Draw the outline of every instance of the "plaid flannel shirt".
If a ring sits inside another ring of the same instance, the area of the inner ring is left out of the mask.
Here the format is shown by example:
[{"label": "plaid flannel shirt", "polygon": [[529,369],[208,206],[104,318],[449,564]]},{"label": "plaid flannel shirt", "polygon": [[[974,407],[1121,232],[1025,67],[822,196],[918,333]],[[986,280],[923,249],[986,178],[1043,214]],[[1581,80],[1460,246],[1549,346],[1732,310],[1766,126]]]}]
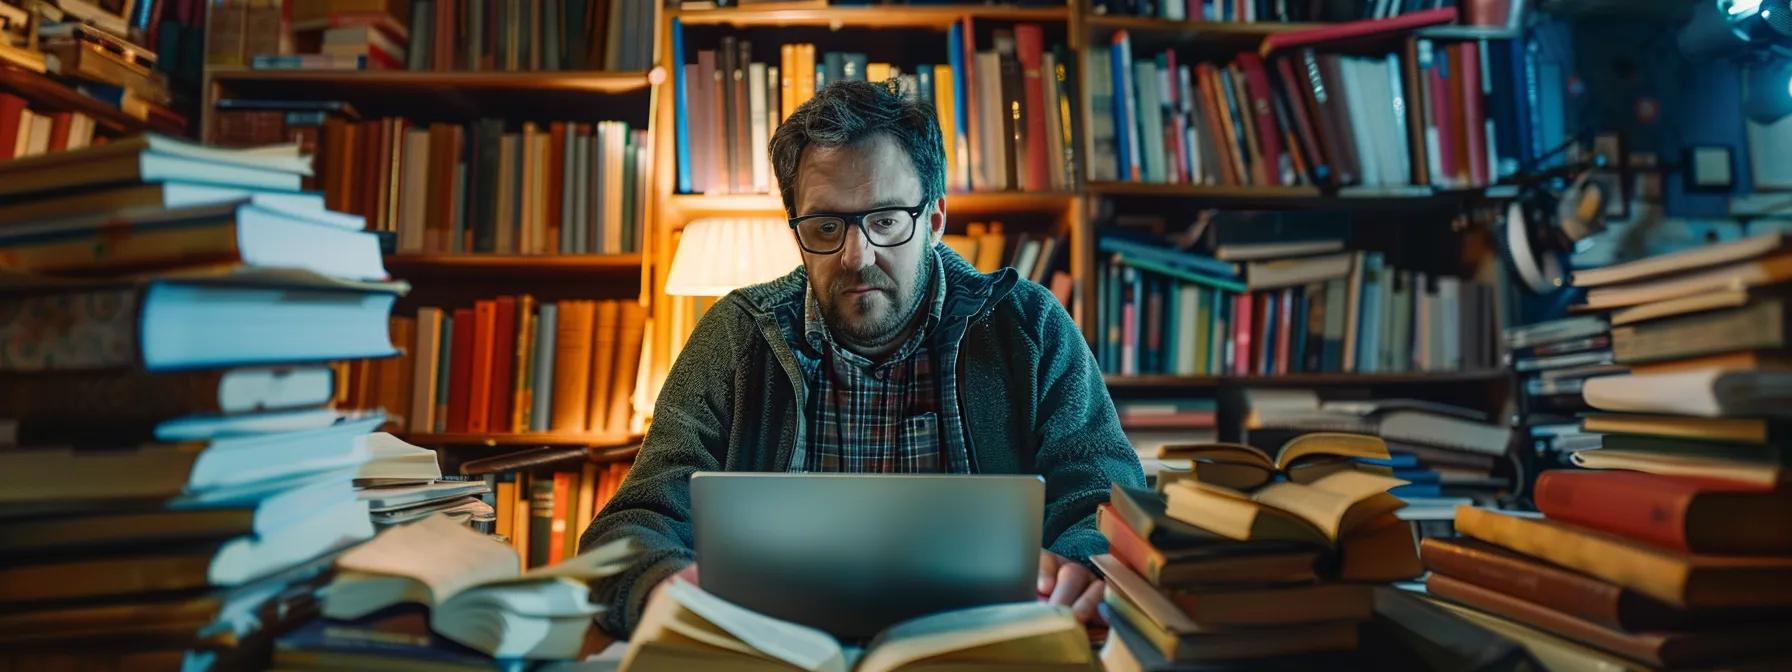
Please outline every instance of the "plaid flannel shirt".
[{"label": "plaid flannel shirt", "polygon": [[950,458],[947,453],[962,443],[948,440],[947,428],[959,427],[957,403],[942,403],[942,388],[951,388],[937,370],[939,364],[929,343],[939,322],[946,291],[943,266],[935,256],[925,320],[912,337],[885,361],[877,364],[840,346],[832,339],[811,288],[805,294],[804,337],[807,347],[794,347],[809,390],[806,404],[807,442],[797,447],[790,464],[790,471],[857,473],[938,473],[944,471],[966,471],[964,460]]}]

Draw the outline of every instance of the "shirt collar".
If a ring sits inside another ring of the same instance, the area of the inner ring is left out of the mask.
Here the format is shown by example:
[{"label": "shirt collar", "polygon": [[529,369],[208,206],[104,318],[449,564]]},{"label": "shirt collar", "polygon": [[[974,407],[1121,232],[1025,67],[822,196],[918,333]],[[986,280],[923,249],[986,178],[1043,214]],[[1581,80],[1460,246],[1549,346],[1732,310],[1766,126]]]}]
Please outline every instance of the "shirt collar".
[{"label": "shirt collar", "polygon": [[[920,348],[940,321],[947,291],[944,267],[938,251],[938,245],[928,247],[927,254],[932,255],[930,289],[927,316],[920,327],[892,356],[885,360],[885,364],[903,361]],[[865,368],[875,367],[873,362],[839,345],[831,336],[811,284],[805,283],[804,306],[804,338],[816,352],[831,352]]]}]

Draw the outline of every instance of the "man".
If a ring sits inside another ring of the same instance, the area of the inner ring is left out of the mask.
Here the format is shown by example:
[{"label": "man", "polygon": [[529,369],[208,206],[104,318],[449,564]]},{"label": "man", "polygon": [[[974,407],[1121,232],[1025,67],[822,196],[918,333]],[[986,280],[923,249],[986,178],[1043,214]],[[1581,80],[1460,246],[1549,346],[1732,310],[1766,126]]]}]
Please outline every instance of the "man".
[{"label": "man", "polygon": [[646,548],[633,567],[598,597],[610,605],[603,626],[620,637],[631,633],[651,592],[676,572],[694,577],[689,482],[693,471],[894,472],[1040,474],[1047,485],[1039,589],[1042,598],[1071,607],[1085,622],[1093,617],[1104,586],[1083,563],[1107,547],[1094,525],[1095,507],[1107,498],[1110,482],[1142,487],[1142,468],[1124,436],[1096,363],[1073,322],[1045,288],[1020,280],[1012,270],[983,275],[940,242],[947,216],[941,135],[932,109],[905,99],[886,85],[846,81],[828,86],[794,112],[777,130],[770,143],[771,160],[804,264],[779,280],[734,291],[706,312],[668,375],[637,462],[619,492],[581,538],[586,548],[628,535]]}]

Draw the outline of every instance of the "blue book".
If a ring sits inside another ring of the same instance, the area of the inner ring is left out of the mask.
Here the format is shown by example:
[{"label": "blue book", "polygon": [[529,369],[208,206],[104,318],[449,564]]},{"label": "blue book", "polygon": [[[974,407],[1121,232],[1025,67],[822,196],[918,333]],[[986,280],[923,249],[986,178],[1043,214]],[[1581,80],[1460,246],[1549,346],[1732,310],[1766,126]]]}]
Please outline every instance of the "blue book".
[{"label": "blue book", "polygon": [[558,303],[545,303],[540,306],[537,322],[535,370],[533,380],[533,386],[530,431],[545,432],[550,430],[555,372],[554,362],[557,343],[557,323]]},{"label": "blue book", "polygon": [[1273,374],[1276,366],[1276,337],[1279,320],[1279,302],[1281,298],[1276,292],[1265,292],[1263,305],[1262,328],[1257,337],[1257,346],[1261,352],[1258,366],[1259,372],[1265,375]]},{"label": "blue book", "polygon": [[1411,469],[1417,469],[1421,463],[1415,454],[1398,451],[1391,451],[1389,459],[1365,458],[1357,458],[1362,463],[1389,467],[1396,470]]},{"label": "blue book", "polygon": [[[937,104],[935,93],[934,66],[930,64],[923,64],[915,67],[916,85],[919,91],[916,91],[916,99],[924,104],[937,110]],[[942,125],[947,122],[944,120],[938,120]],[[949,152],[952,151],[950,147],[945,149]]]},{"label": "blue book", "polygon": [[1359,319],[1359,335],[1355,362],[1357,372],[1373,373],[1379,370],[1379,358],[1381,335],[1381,296],[1380,287],[1383,282],[1384,260],[1382,253],[1372,253],[1364,254],[1364,267]]},{"label": "blue book", "polygon": [[1291,311],[1292,322],[1290,326],[1290,350],[1288,368],[1290,372],[1300,372],[1304,366],[1307,342],[1306,338],[1309,304],[1303,288],[1296,287],[1289,290],[1292,303]]},{"label": "blue book", "polygon": [[1143,372],[1140,366],[1146,338],[1145,314],[1147,299],[1144,289],[1145,274],[1140,272],[1135,268],[1129,268],[1125,271],[1131,286],[1130,303],[1133,309],[1130,322],[1131,330],[1130,340],[1126,344],[1128,348],[1127,360],[1123,366],[1123,372],[1134,374],[1138,374]]},{"label": "blue book", "polygon": [[1134,167],[1137,163],[1138,135],[1136,121],[1127,113],[1135,93],[1131,77],[1131,64],[1130,45],[1125,32],[1117,33],[1111,48],[1110,69],[1115,89],[1112,96],[1114,122],[1117,135],[1116,140],[1117,174],[1119,181],[1136,181],[1139,176]]},{"label": "blue book", "polygon": [[1166,280],[1163,287],[1162,352],[1160,364],[1160,373],[1171,374],[1178,373],[1177,366],[1180,349],[1193,343],[1193,334],[1182,334],[1178,328],[1180,321],[1180,305],[1181,283]]},{"label": "blue book", "polygon": [[[446,432],[446,411],[449,404],[450,384],[451,378],[450,373],[453,360],[453,323],[452,310],[444,309],[440,334],[439,358],[436,364],[439,375],[437,376],[436,405],[433,415],[434,425],[430,430],[439,433]],[[549,355],[550,360],[552,351],[547,351]]]},{"label": "blue book", "polygon": [[693,193],[688,112],[688,93],[684,67],[682,22],[675,18],[671,22],[671,43],[674,85],[675,130],[677,173],[677,189],[679,193]]},{"label": "blue book", "polygon": [[1441,473],[1426,469],[1394,469],[1394,477],[1405,480],[1417,485],[1436,485],[1441,483]]},{"label": "blue book", "polygon": [[1413,484],[1391,488],[1388,493],[1401,498],[1420,497],[1438,497],[1442,496],[1441,486],[1436,484]]},{"label": "blue book", "polygon": [[1098,239],[1098,250],[1107,253],[1121,254],[1132,258],[1150,261],[1213,277],[1222,280],[1241,280],[1237,264],[1222,261],[1200,254],[1176,250],[1116,236],[1108,235]]},{"label": "blue book", "polygon": [[[966,67],[964,61],[964,27],[962,23],[952,23],[948,33],[948,65],[953,75],[954,119],[950,122],[955,124],[957,137],[961,146],[969,142],[968,125],[969,127]],[[958,163],[960,175],[953,177],[960,184],[968,187],[970,183],[968,177],[971,168],[967,157],[960,155]],[[947,147],[945,151],[956,151],[956,147]]]}]

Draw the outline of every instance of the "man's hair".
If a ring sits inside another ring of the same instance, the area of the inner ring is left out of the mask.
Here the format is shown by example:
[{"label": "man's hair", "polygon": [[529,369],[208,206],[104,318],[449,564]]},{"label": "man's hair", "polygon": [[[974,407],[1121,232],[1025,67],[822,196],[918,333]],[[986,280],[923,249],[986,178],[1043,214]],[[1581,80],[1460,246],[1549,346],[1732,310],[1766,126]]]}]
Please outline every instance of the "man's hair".
[{"label": "man's hair", "polygon": [[793,217],[797,215],[795,190],[802,153],[810,146],[836,147],[856,144],[879,134],[888,134],[908,155],[921,185],[925,204],[930,205],[945,194],[945,159],[941,132],[934,110],[929,106],[906,98],[897,90],[895,82],[842,81],[827,85],[795,110],[776,130],[769,143],[770,160],[786,211]]}]

